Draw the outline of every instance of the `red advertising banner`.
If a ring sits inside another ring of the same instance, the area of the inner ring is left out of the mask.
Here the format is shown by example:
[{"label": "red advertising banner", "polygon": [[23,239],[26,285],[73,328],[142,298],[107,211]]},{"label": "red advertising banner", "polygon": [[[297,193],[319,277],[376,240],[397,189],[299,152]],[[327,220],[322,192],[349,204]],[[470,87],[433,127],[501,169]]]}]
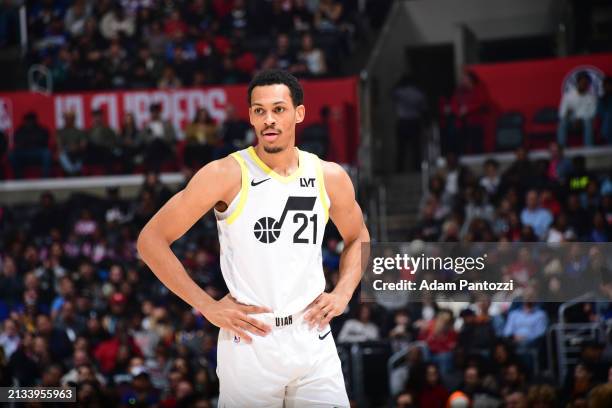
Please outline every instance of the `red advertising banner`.
[{"label": "red advertising banner", "polygon": [[[595,54],[551,59],[491,64],[476,64],[469,67],[479,78],[484,84],[490,97],[493,115],[511,111],[519,111],[523,114],[528,124],[537,110],[546,107],[558,108],[564,89],[574,84],[576,74],[581,71],[587,71],[593,80],[593,92],[601,93],[601,82],[605,76],[612,75],[612,54]],[[492,134],[487,142],[492,143]]]},{"label": "red advertising banner", "polygon": [[[172,90],[109,91],[57,94],[47,95],[29,92],[0,93],[0,129],[10,134],[19,127],[25,114],[32,111],[37,113],[40,122],[50,130],[53,138],[55,130],[63,126],[63,113],[70,110],[76,113],[77,126],[86,129],[91,125],[93,110],[100,109],[104,112],[108,125],[119,130],[126,112],[133,113],[139,128],[143,127],[149,119],[149,106],[154,103],[160,103],[162,107],[162,116],[172,121],[179,132],[194,118],[197,108],[202,107],[208,109],[212,117],[220,123],[225,119],[225,110],[228,105],[233,105],[240,117],[248,121],[247,85],[229,85],[200,88],[189,88]],[[297,127],[298,137],[301,129],[308,125],[320,121],[319,113],[322,107],[326,106],[330,107],[330,150],[328,159],[342,163],[354,163],[356,159],[358,110],[357,81],[355,77],[326,80],[303,80],[306,115],[304,122]]]}]

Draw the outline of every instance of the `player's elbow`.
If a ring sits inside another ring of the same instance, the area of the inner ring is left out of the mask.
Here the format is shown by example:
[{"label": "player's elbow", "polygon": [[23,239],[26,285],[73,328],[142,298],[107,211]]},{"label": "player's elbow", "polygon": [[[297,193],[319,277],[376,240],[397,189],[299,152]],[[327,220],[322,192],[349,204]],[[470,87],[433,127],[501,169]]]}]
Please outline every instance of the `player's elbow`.
[{"label": "player's elbow", "polygon": [[136,241],[136,247],[138,254],[140,258],[144,258],[144,255],[146,251],[147,246],[148,232],[144,227],[140,232]]},{"label": "player's elbow", "polygon": [[155,234],[150,225],[151,224],[147,224],[141,231],[138,236],[136,243],[136,248],[139,255],[141,259],[145,259],[147,254],[150,250],[152,243]]},{"label": "player's elbow", "polygon": [[369,232],[365,223],[362,223],[361,232],[360,230],[359,238],[360,242],[365,243],[369,243],[370,241],[370,236]]}]

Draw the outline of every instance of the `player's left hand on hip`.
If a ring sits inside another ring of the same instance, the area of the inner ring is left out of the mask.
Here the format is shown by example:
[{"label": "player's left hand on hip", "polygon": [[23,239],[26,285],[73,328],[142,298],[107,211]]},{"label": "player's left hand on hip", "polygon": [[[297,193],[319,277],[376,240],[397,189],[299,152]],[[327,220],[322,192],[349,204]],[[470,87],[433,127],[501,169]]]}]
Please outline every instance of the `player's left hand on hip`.
[{"label": "player's left hand on hip", "polygon": [[332,318],[342,314],[346,307],[348,301],[339,295],[334,293],[326,293],[324,292],[317,297],[309,306],[304,318],[311,329],[317,325],[320,331],[328,325]]}]

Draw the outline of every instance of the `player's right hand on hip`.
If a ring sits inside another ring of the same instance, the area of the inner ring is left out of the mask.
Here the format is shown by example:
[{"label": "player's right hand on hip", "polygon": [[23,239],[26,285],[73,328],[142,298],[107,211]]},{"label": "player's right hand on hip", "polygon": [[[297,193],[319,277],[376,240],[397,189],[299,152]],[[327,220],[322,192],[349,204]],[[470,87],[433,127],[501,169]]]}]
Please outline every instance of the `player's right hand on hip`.
[{"label": "player's right hand on hip", "polygon": [[261,336],[267,335],[271,330],[271,326],[253,318],[249,314],[267,313],[272,311],[270,309],[258,306],[245,305],[238,302],[229,294],[220,300],[212,304],[203,314],[210,322],[219,327],[230,331],[248,343],[252,343],[252,339],[249,333]]}]

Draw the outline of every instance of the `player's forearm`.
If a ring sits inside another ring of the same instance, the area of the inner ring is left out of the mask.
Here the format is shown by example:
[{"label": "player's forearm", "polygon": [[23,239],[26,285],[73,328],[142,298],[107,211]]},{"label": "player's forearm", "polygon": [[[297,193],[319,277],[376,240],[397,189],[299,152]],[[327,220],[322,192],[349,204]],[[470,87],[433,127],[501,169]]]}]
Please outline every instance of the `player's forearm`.
[{"label": "player's forearm", "polygon": [[143,260],[151,270],[165,286],[184,301],[202,313],[214,300],[191,279],[178,259],[174,254],[170,248],[169,243],[153,231],[145,227],[138,238],[137,245],[138,252]]},{"label": "player's forearm", "polygon": [[348,301],[352,296],[361,279],[363,272],[362,258],[366,260],[369,256],[369,243],[370,239],[368,231],[365,225],[363,225],[359,235],[356,239],[346,243],[346,245],[341,255],[339,273],[339,280],[333,292],[343,297]]}]

